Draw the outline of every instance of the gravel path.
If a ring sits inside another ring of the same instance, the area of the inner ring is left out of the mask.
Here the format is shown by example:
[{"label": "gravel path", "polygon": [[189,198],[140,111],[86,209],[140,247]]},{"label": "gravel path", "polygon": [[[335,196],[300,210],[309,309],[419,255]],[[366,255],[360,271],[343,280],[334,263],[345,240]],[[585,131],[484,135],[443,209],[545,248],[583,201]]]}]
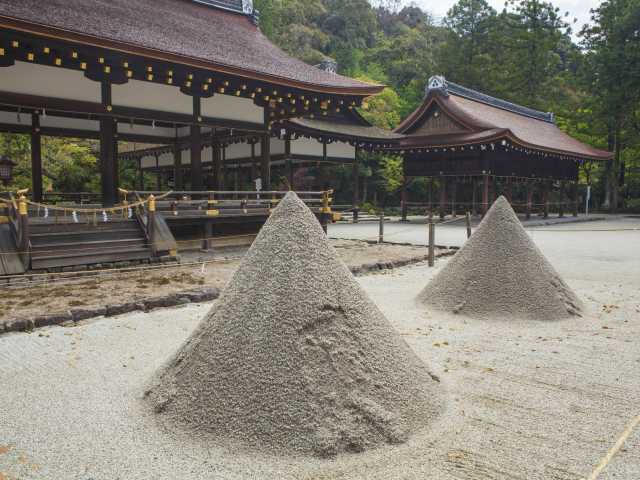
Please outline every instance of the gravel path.
[{"label": "gravel path", "polygon": [[[221,449],[210,449],[186,437],[176,442],[157,428],[141,399],[145,382],[188,337],[211,306],[203,305],[96,320],[73,328],[51,327],[31,334],[15,333],[0,338],[0,479],[67,479],[96,480],[166,478],[197,479],[350,479],[545,480],[578,480],[589,476],[640,410],[640,282],[637,257],[638,233],[600,234],[539,232],[532,236],[573,290],[585,301],[585,317],[550,323],[466,321],[417,308],[413,301],[426,281],[448,261],[439,259],[434,270],[422,265],[357,278],[360,284],[417,354],[431,366],[448,391],[450,408],[430,436],[413,436],[409,442],[359,455],[343,455],[331,461],[238,455]],[[600,476],[599,480],[640,479],[640,432],[637,428]]]}]

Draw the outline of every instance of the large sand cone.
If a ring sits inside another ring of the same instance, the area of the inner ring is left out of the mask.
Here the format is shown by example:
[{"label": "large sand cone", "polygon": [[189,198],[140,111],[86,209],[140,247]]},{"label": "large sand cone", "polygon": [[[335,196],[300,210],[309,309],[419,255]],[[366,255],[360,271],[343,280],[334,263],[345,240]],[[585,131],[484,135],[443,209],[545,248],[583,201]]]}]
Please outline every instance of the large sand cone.
[{"label": "large sand cone", "polygon": [[437,309],[478,318],[491,318],[552,320],[581,315],[581,301],[565,283],[527,234],[508,201],[502,195],[494,204],[471,237],[462,248],[419,294],[418,300]]},{"label": "large sand cone", "polygon": [[246,445],[282,454],[296,453],[329,456],[346,451],[361,451],[381,444],[403,442],[412,432],[427,427],[442,409],[441,386],[361,289],[348,269],[338,258],[313,214],[294,193],[289,193],[278,206],[262,229],[219,301],[180,351],[159,373],[147,396],[157,413],[167,420],[171,428],[186,428],[205,439],[226,443],[236,440]]}]

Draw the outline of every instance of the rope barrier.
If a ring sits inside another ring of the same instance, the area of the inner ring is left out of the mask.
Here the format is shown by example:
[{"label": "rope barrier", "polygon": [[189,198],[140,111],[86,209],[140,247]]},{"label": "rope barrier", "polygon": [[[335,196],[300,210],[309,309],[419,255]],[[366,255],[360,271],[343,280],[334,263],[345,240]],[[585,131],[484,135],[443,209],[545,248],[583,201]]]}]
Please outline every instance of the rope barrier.
[{"label": "rope barrier", "polygon": [[[55,205],[45,204],[29,200],[25,200],[26,203],[39,209],[44,209],[52,211],[73,212],[87,215],[88,214],[96,214],[106,212],[110,213],[121,212],[125,210],[132,209],[148,204],[149,198],[133,203],[119,206],[99,208],[86,208],[66,207],[62,207]],[[156,201],[166,197],[173,193],[172,190],[154,198]]]}]

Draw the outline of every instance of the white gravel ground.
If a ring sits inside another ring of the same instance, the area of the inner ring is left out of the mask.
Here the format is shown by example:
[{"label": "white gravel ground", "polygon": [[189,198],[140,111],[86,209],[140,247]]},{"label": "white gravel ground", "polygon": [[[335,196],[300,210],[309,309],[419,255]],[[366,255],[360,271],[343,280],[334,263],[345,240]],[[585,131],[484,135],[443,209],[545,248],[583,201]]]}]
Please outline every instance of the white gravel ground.
[{"label": "white gravel ground", "polygon": [[[420,264],[383,274],[360,277],[358,281],[412,348],[439,375],[448,392],[450,409],[429,436],[415,436],[405,445],[386,447],[361,455],[343,455],[332,461],[247,456],[199,445],[187,436],[176,442],[157,429],[141,399],[145,382],[187,338],[210,307],[206,304],[98,320],[72,328],[56,327],[0,337],[0,479],[147,479],[151,478],[210,479],[461,479],[577,480],[588,477],[631,421],[640,413],[640,272],[637,248],[640,242],[639,232],[589,234],[565,231],[561,233],[537,232],[531,235],[570,286],[585,302],[585,317],[549,323],[478,321],[433,314],[415,306],[414,299],[427,280],[447,261],[441,259],[434,270]],[[633,480],[640,478],[640,432],[636,429],[598,479]]]}]

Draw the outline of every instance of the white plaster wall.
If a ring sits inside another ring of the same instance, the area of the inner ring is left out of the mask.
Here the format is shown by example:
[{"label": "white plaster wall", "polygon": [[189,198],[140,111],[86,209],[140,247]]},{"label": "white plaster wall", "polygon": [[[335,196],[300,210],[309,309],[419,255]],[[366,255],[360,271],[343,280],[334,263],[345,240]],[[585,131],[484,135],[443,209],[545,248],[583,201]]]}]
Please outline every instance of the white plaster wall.
[{"label": "white plaster wall", "polygon": [[355,147],[350,145],[345,142],[335,142],[327,145],[327,157],[333,157],[349,159],[355,159]]},{"label": "white plaster wall", "polygon": [[179,88],[175,86],[158,84],[137,80],[131,80],[124,85],[112,85],[112,101],[114,106],[134,107],[174,113],[186,114],[193,115],[193,110],[192,97],[186,95],[180,92]]},{"label": "white plaster wall", "polygon": [[0,68],[0,90],[8,92],[67,99],[97,102],[101,102],[101,88],[99,83],[86,78],[83,72],[58,67],[38,65],[27,62],[16,61],[14,66]]},{"label": "white plaster wall", "polygon": [[291,141],[291,151],[292,155],[308,155],[317,156],[322,158],[323,152],[323,145],[315,139],[299,138],[299,139]]},{"label": "white plaster wall", "polygon": [[201,109],[203,116],[250,122],[260,124],[264,123],[264,109],[255,105],[252,99],[250,99],[223,94],[217,94],[201,100]]}]

